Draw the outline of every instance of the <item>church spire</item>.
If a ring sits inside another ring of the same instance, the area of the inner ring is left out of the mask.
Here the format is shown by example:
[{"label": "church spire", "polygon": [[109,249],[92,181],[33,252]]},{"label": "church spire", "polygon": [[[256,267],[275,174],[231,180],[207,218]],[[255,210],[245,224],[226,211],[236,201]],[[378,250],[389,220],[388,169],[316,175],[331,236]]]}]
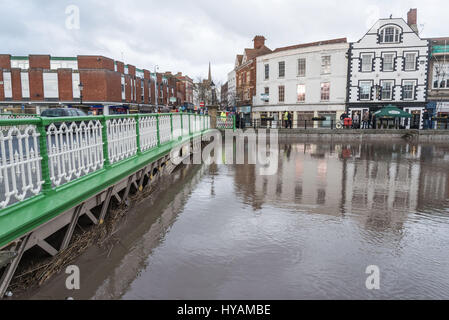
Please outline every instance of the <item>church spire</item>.
[{"label": "church spire", "polygon": [[209,61],[209,69],[208,78],[208,82],[211,83],[212,82],[211,71],[211,64]]}]

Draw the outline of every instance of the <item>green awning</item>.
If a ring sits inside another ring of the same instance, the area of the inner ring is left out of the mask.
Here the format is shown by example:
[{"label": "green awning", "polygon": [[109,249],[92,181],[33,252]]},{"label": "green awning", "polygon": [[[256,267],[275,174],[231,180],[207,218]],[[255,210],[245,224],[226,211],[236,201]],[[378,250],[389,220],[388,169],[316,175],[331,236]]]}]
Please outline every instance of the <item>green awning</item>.
[{"label": "green awning", "polygon": [[410,118],[413,116],[412,115],[392,105],[389,105],[374,113],[375,116],[378,117],[402,118]]}]

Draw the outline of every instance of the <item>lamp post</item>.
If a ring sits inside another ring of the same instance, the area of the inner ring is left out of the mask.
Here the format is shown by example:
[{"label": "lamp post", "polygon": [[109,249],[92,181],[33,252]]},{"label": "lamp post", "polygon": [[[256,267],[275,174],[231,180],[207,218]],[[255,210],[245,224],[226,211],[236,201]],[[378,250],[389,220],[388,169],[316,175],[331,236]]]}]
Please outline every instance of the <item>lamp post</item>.
[{"label": "lamp post", "polygon": [[159,66],[157,65],[154,66],[155,80],[155,106],[156,110],[155,110],[157,113],[158,106],[159,92],[159,88],[157,75],[157,71],[159,68]]},{"label": "lamp post", "polygon": [[84,88],[82,83],[80,82],[78,86],[79,87],[80,95],[80,103],[82,106],[83,102],[83,90]]}]

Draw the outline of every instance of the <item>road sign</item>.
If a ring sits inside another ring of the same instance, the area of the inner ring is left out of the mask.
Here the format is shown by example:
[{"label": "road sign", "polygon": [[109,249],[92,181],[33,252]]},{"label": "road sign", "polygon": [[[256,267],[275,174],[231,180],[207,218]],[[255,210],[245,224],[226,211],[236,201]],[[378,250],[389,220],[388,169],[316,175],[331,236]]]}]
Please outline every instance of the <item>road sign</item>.
[{"label": "road sign", "polygon": [[170,97],[170,102],[174,103],[175,102],[177,101],[177,98],[175,97]]},{"label": "road sign", "polygon": [[205,105],[205,103],[204,102],[200,102],[200,107],[204,107]]}]

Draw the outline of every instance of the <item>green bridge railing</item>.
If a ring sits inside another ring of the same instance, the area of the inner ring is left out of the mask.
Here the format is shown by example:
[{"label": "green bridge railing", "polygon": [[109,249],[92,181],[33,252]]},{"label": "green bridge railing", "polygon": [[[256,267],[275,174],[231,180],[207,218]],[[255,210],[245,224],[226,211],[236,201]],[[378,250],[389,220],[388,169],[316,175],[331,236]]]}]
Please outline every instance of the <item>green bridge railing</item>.
[{"label": "green bridge railing", "polygon": [[50,118],[34,116],[23,118],[18,115],[0,115],[0,248],[68,209],[72,208],[92,196],[140,169],[150,162],[167,153],[173,148],[208,130],[210,126],[210,116],[182,113],[147,114]]}]

